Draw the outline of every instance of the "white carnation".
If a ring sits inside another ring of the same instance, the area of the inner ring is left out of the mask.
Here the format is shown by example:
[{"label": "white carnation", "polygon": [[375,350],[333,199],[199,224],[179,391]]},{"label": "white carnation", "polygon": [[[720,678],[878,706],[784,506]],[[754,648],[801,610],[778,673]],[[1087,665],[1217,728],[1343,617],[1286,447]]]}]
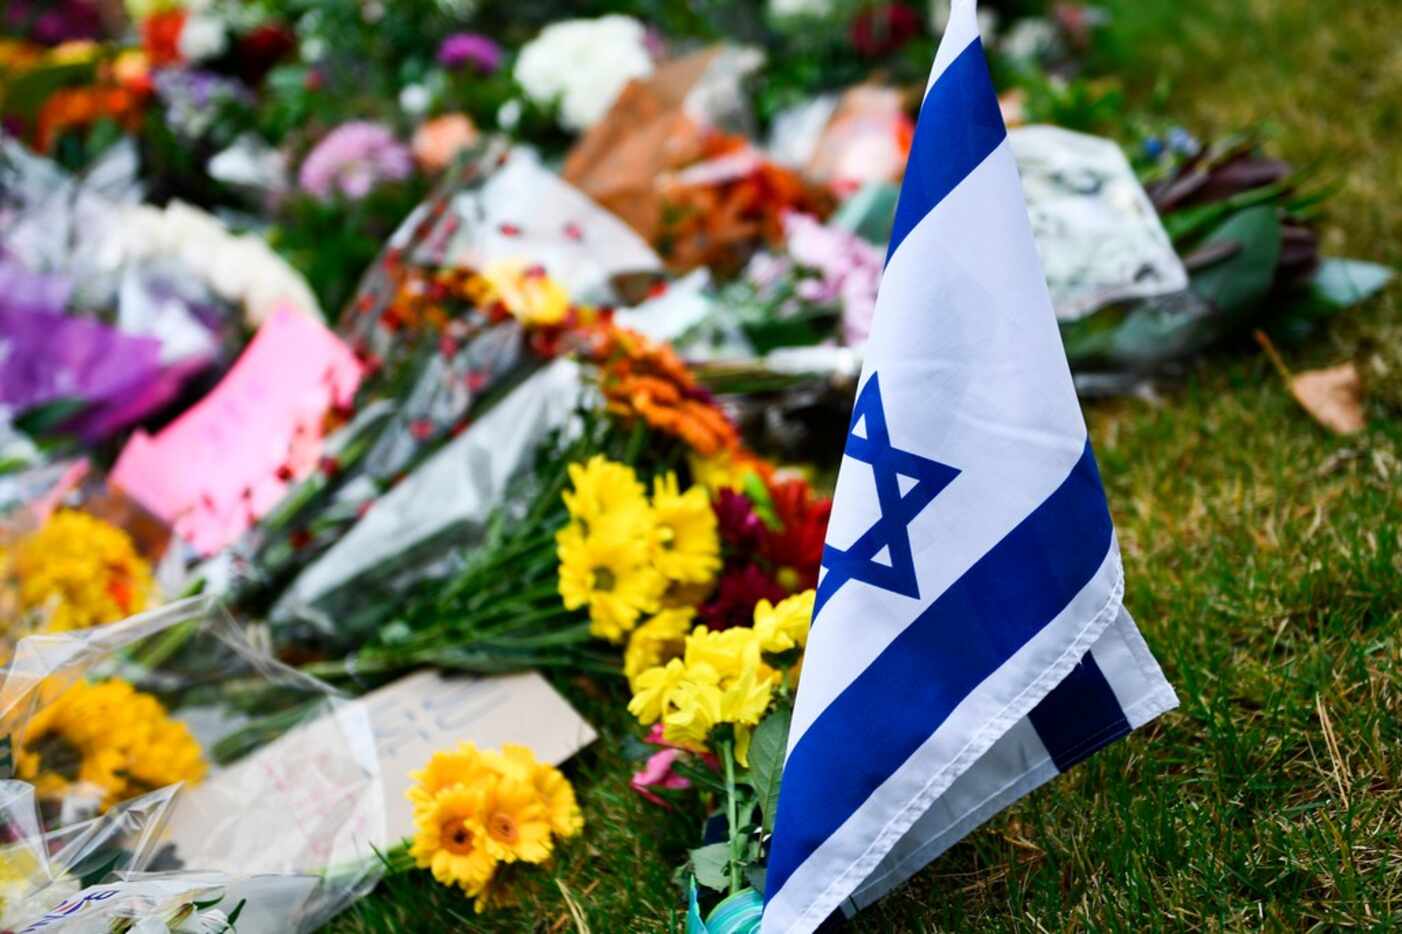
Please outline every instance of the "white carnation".
[{"label": "white carnation", "polygon": [[242,306],[245,321],[254,328],[283,303],[320,320],[319,306],[306,280],[257,235],[233,235],[216,217],[185,203],[173,201],[163,211],[145,204],[126,206],[118,226],[122,248],[109,258],[125,263],[166,258],[178,261],[220,298]]},{"label": "white carnation", "polygon": [[400,92],[399,97],[400,108],[408,115],[412,117],[418,117],[427,112],[432,102],[432,94],[423,84],[407,84]]},{"label": "white carnation", "polygon": [[216,16],[210,15],[192,14],[187,17],[181,29],[178,45],[182,58],[189,62],[198,62],[218,57],[228,48],[228,34],[224,22]]},{"label": "white carnation", "polygon": [[645,41],[645,29],[636,19],[622,15],[609,15],[600,18],[567,20],[551,24],[521,50],[513,75],[533,101],[544,105],[558,99],[561,106],[560,121],[566,128],[580,132],[602,118],[629,80],[646,76],[653,71],[653,63]]},{"label": "white carnation", "polygon": [[1001,48],[1005,55],[1017,61],[1034,62],[1055,49],[1058,40],[1056,28],[1049,20],[1039,17],[1022,19],[1012,26],[1002,40]]},{"label": "white carnation", "polygon": [[768,12],[771,18],[782,19],[800,17],[827,17],[833,12],[833,0],[768,0]]}]

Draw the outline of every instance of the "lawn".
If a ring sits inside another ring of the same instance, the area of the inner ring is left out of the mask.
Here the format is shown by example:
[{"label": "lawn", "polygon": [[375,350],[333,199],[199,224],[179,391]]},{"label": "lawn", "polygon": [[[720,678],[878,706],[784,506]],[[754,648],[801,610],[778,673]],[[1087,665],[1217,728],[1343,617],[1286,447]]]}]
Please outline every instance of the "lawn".
[{"label": "lawn", "polygon": [[[1260,352],[1244,345],[1203,360],[1154,399],[1092,404],[1088,413],[1128,569],[1127,602],[1181,697],[1180,709],[1076,769],[984,827],[852,925],[855,931],[1394,928],[1402,924],[1402,448],[1402,288],[1397,287],[1304,345],[1283,348],[1288,364],[1299,369],[1353,359],[1368,381],[1370,427],[1354,438],[1330,437],[1297,408]],[[1327,252],[1402,265],[1402,99],[1402,5],[1393,0],[1100,0],[1113,11],[1117,66],[1136,106],[1172,116],[1203,137],[1247,126],[1265,135],[1269,149],[1337,184],[1323,233]],[[329,929],[343,933],[441,930],[656,932],[679,930],[679,893],[671,871],[695,836],[699,812],[662,812],[630,792],[619,740],[631,732],[616,685],[572,681],[562,685],[606,736],[569,767],[589,821],[583,838],[565,847],[553,870],[523,884],[521,908],[474,918],[469,902],[423,878],[396,879],[336,921]]]}]

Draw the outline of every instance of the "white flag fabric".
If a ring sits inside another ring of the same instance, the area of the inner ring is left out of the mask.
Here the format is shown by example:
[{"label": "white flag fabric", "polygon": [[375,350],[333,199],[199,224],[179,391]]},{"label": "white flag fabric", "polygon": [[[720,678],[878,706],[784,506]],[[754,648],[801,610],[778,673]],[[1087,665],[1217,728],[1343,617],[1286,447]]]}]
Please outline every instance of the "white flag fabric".
[{"label": "white flag fabric", "polygon": [[956,0],[921,108],[840,473],[792,726],[766,880],[763,934],[807,934],[837,909],[855,912],[897,885],[995,813],[1097,750],[1176,705],[1178,701],[1122,604],[1123,576],[1118,546],[1037,255],[1017,173],[977,30],[974,0]]}]

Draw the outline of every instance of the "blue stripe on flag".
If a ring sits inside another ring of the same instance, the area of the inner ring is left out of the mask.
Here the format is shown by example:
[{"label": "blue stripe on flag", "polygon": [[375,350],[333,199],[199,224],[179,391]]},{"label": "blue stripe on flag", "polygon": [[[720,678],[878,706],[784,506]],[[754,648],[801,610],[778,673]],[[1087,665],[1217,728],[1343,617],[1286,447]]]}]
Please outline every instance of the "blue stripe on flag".
[{"label": "blue stripe on flag", "polygon": [[1066,772],[1076,764],[1110,743],[1128,734],[1131,729],[1116,696],[1092,654],[1088,651],[1081,661],[1029,714],[1029,719],[1060,772]]},{"label": "blue stripe on flag", "polygon": [[1007,134],[980,40],[974,39],[936,81],[923,100],[898,202],[887,258],[887,263],[907,234],[999,146]]},{"label": "blue stripe on flag", "polygon": [[[1059,488],[942,594],[831,702],[801,737],[786,762],[766,886],[767,897],[779,892],[790,875],[862,805],[945,721],[960,702],[1057,616],[1097,573],[1112,546],[1113,530],[1090,443]],[[830,766],[833,758],[841,758],[843,769]]]}]

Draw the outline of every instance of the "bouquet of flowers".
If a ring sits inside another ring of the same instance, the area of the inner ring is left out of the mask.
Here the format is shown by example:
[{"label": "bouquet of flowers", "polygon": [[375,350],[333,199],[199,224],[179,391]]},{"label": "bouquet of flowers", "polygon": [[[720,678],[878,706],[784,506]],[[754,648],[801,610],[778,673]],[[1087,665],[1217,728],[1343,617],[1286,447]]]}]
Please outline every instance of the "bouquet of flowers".
[{"label": "bouquet of flowers", "polygon": [[[99,628],[30,636],[18,642],[0,685],[0,714],[6,754],[2,817],[6,830],[3,924],[9,929],[38,929],[71,917],[108,925],[161,924],[157,931],[310,931],[381,874],[373,848],[383,846],[382,796],[367,718],[320,684],[283,667],[254,648],[244,631],[207,599],[182,601]],[[254,711],[276,715],[277,731],[249,716]]]}]

